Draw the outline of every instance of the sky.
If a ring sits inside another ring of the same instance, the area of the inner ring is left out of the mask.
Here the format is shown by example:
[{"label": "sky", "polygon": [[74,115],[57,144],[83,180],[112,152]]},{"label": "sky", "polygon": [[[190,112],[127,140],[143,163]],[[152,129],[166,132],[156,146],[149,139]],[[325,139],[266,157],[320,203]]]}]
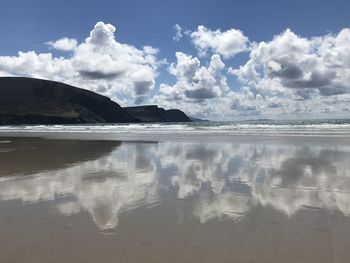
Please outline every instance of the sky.
[{"label": "sky", "polygon": [[243,1],[209,0],[196,1],[140,0],[116,1],[96,0],[88,1],[0,0],[0,76],[25,76],[59,81],[108,96],[122,106],[156,104],[165,108],[179,108],[191,116],[215,120],[258,119],[263,118],[290,119],[348,118],[350,111],[350,2],[345,0],[325,1],[247,0]]}]

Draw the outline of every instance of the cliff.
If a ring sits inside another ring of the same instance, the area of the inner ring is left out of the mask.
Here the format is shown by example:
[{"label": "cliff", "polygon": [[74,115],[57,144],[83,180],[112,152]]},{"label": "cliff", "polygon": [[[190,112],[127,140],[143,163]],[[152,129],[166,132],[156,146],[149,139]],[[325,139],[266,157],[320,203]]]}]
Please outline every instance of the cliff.
[{"label": "cliff", "polygon": [[165,110],[156,106],[135,107],[129,108],[123,108],[118,104],[107,97],[95,93],[90,91],[78,88],[62,83],[52,81],[29,78],[17,77],[0,77],[0,125],[41,124],[68,124],[91,123],[126,123],[148,121],[154,122],[171,121],[191,121],[184,113],[179,110]]},{"label": "cliff", "polygon": [[183,112],[181,110],[175,109],[166,110],[162,108],[160,108],[156,105],[147,105],[149,106],[144,106],[124,107],[124,108],[128,113],[134,117],[139,119],[143,122],[191,122],[191,119]]}]

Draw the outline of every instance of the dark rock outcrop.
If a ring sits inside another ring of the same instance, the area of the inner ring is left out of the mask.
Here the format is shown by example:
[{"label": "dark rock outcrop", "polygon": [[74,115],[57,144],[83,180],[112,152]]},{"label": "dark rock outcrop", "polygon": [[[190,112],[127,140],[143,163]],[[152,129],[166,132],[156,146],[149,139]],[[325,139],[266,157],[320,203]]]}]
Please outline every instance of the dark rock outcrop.
[{"label": "dark rock outcrop", "polygon": [[124,108],[128,113],[136,118],[140,119],[143,122],[191,122],[191,119],[183,112],[181,110],[175,109],[166,110],[162,108],[160,108],[156,105],[146,105],[148,106],[144,106],[124,107]]}]

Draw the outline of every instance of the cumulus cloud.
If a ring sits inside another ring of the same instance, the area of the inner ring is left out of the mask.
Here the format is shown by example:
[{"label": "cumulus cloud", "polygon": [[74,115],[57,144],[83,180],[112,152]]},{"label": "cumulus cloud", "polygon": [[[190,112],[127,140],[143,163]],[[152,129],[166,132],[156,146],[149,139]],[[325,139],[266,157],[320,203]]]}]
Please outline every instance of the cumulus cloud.
[{"label": "cumulus cloud", "polygon": [[199,52],[199,56],[205,56],[209,50],[214,53],[222,55],[224,58],[228,58],[232,57],[241,52],[248,51],[249,49],[249,39],[239,30],[233,28],[223,32],[220,29],[213,31],[209,29],[202,25],[199,25],[196,31],[195,31],[190,34],[192,41]]},{"label": "cumulus cloud", "polygon": [[[161,81],[159,87],[155,87],[155,81],[159,73],[159,69],[165,62],[159,58],[158,49],[150,46],[140,48],[118,42],[115,37],[116,29],[113,25],[98,22],[84,41],[78,43],[76,39],[64,38],[46,43],[52,48],[63,51],[69,51],[65,57],[57,57],[50,53],[38,53],[34,51],[21,52],[13,56],[0,56],[0,76],[25,76],[56,80],[100,93],[125,104],[155,103],[166,108],[179,108],[194,116],[212,119],[263,118],[316,118],[324,116],[342,118],[346,116],[350,97],[350,29],[345,28],[334,34],[312,37],[302,37],[288,29],[267,41],[252,42],[239,29],[215,30],[200,26],[193,32],[184,31],[177,23],[174,27],[175,32],[174,41],[178,41],[186,35],[198,50],[199,57],[176,51],[175,61],[168,66],[168,73],[176,79],[174,83]],[[227,67],[236,54],[246,51],[249,57],[241,66]],[[155,95],[150,99],[150,93]]]},{"label": "cumulus cloud", "polygon": [[[199,26],[196,32],[191,32],[190,36],[200,55],[206,55],[210,52],[214,53],[208,60],[201,63],[200,59],[180,52],[176,53],[176,63],[172,63],[169,68],[169,73],[176,77],[176,83],[172,85],[165,83],[160,84],[159,94],[154,98],[155,102],[161,104],[165,107],[180,107],[190,114],[215,119],[252,118],[293,118],[344,117],[350,97],[350,29],[342,29],[339,33],[313,37],[302,37],[288,29],[278,35],[274,36],[272,40],[255,43],[249,41],[240,31],[232,29],[224,32],[219,30],[213,31],[203,26]],[[227,69],[221,58],[228,59],[236,54],[249,50],[249,58],[244,64],[237,68],[231,67]],[[228,81],[236,79],[236,82]]]},{"label": "cumulus cloud", "polygon": [[[226,78],[223,73],[225,66],[219,55],[213,55],[208,66],[201,65],[199,59],[190,55],[180,52],[176,52],[176,63],[172,63],[168,69],[170,74],[176,77],[177,82],[173,85],[162,83],[158,93],[153,99],[154,102],[169,108],[178,106],[185,107],[187,112],[193,112],[197,108],[203,109],[205,104],[208,108],[210,103],[214,99],[222,97],[223,94],[229,91]],[[192,110],[188,107],[192,103]]]},{"label": "cumulus cloud", "polygon": [[335,35],[330,34],[324,36],[307,38],[299,36],[287,28],[286,31],[276,36],[269,42],[261,42],[255,45],[250,54],[249,60],[243,65],[237,69],[230,69],[230,72],[237,77],[241,81],[242,85],[247,85],[254,93],[258,92],[269,98],[273,97],[280,101],[290,99],[289,103],[296,111],[298,103],[292,101],[303,101],[304,108],[299,111],[306,112],[310,107],[322,112],[321,107],[317,109],[317,104],[329,103],[336,98],[346,100],[350,91],[350,67],[349,63],[350,41],[350,29],[344,29]]},{"label": "cumulus cloud", "polygon": [[50,41],[46,43],[48,45],[54,49],[64,51],[70,51],[74,50],[77,46],[78,45],[78,41],[75,39],[73,39],[65,37],[55,41]]},{"label": "cumulus cloud", "polygon": [[106,24],[100,21],[95,25],[94,29],[90,32],[90,36],[86,39],[86,42],[98,46],[103,46],[112,45],[114,42],[115,38],[114,34],[116,30],[114,26],[110,24]]},{"label": "cumulus cloud", "polygon": [[157,57],[158,49],[148,46],[139,49],[131,45],[120,43],[115,39],[116,28],[112,25],[98,22],[91,31],[89,36],[83,42],[78,44],[75,39],[63,38],[54,42],[49,42],[53,48],[65,51],[73,51],[72,54],[66,57],[55,57],[50,53],[36,53],[35,51],[23,52],[19,52],[17,56],[0,56],[0,76],[25,76],[41,78],[60,81],[97,92],[110,97],[118,102],[120,96],[127,97],[129,102],[135,101],[142,102],[144,99],[154,87],[158,69],[162,62]]},{"label": "cumulus cloud", "polygon": [[244,89],[240,92],[234,92],[229,85],[226,77],[225,65],[219,54],[212,55],[208,66],[202,65],[198,58],[181,52],[176,52],[176,63],[170,64],[168,72],[176,78],[176,83],[172,85],[161,83],[158,94],[153,98],[153,102],[161,105],[166,108],[172,108],[179,107],[192,115],[203,117],[216,118],[231,117],[239,115],[243,115],[247,116],[259,113],[259,104],[261,99],[261,95],[252,93],[251,91]]},{"label": "cumulus cloud", "polygon": [[183,37],[182,30],[181,26],[177,24],[175,24],[173,28],[175,32],[175,35],[173,36],[173,40],[177,42],[179,42],[182,37]]}]

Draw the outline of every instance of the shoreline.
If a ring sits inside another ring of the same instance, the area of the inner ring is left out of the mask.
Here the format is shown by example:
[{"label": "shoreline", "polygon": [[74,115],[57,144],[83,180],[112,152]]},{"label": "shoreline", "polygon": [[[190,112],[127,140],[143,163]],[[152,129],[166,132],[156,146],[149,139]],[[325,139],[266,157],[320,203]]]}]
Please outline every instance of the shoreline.
[{"label": "shoreline", "polygon": [[59,131],[31,132],[26,131],[20,132],[0,132],[0,138],[35,138],[65,140],[85,140],[89,141],[93,140],[100,141],[113,141],[136,142],[164,142],[168,141],[175,142],[194,142],[203,143],[207,142],[214,143],[224,143],[222,142],[232,143],[236,142],[243,143],[270,143],[268,142],[298,145],[300,144],[315,145],[330,145],[335,144],[350,145],[350,136],[340,136],[335,134],[331,135],[322,135],[314,134],[310,135],[292,134],[228,134],[202,133],[198,134],[194,133],[166,133],[146,132],[142,133],[132,132],[89,132],[67,131],[63,132]]}]

